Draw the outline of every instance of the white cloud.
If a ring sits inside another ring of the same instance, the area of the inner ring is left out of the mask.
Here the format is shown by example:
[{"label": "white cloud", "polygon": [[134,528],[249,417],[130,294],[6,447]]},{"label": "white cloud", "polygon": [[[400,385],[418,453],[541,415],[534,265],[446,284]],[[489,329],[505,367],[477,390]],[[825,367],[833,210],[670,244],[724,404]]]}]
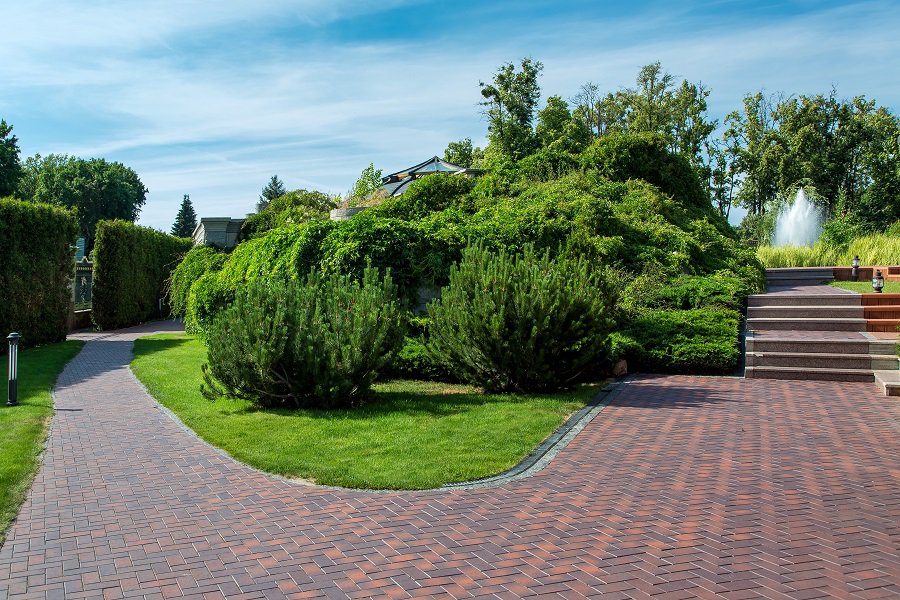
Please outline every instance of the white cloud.
[{"label": "white cloud", "polygon": [[[8,35],[0,43],[0,106],[11,107],[23,152],[62,152],[120,160],[136,169],[151,192],[141,220],[148,225],[168,227],[183,193],[190,193],[200,214],[241,214],[251,208],[268,177],[277,172],[290,187],[313,187],[342,193],[370,160],[389,171],[441,151],[448,141],[468,136],[482,144],[486,127],[478,112],[478,80],[488,79],[499,64],[529,54],[547,64],[542,82],[546,94],[572,95],[589,78],[609,90],[632,84],[639,65],[658,60],[677,76],[705,83],[713,92],[710,109],[717,116],[737,107],[743,94],[762,88],[807,93],[828,90],[833,83],[844,96],[863,92],[894,108],[900,103],[900,87],[891,73],[900,71],[900,47],[893,33],[899,20],[890,3],[864,3],[778,21],[718,22],[675,8],[610,20],[601,7],[579,19],[551,18],[532,23],[472,22],[471,30],[461,38],[397,39],[349,44],[313,36],[305,41],[253,38],[252,52],[238,39],[232,49],[219,36],[246,28],[263,28],[268,23],[338,23],[344,18],[403,4],[270,0],[255,3],[227,2],[212,5],[198,2],[102,3],[77,10],[64,3],[18,3],[6,14]],[[42,129],[43,116],[85,123],[71,129]],[[216,50],[179,49],[183,38],[217,43]]]}]

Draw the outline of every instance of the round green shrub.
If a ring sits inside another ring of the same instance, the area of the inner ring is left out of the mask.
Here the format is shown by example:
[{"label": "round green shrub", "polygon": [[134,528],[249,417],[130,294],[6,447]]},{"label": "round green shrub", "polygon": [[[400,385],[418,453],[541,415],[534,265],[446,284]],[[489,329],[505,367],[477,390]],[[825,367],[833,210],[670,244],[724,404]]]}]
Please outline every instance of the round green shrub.
[{"label": "round green shrub", "polygon": [[602,269],[593,268],[583,259],[560,258],[551,261],[548,251],[538,256],[532,246],[526,246],[521,255],[502,250],[496,254],[477,244],[466,249],[460,264],[450,271],[450,285],[443,290],[441,299],[429,305],[431,347],[435,354],[463,379],[492,391],[532,392],[558,389],[572,384],[591,363],[606,358],[606,339],[613,326],[614,292]]},{"label": "round green shrub", "polygon": [[261,407],[343,408],[360,404],[366,399],[373,382],[403,341],[400,307],[390,273],[381,278],[377,269],[367,267],[360,282],[347,275],[335,274],[323,276],[314,273],[304,280],[258,278],[239,291],[233,304],[214,319],[207,332],[208,364],[204,366],[203,394],[211,400],[224,396],[246,399]]},{"label": "round green shrub", "polygon": [[706,213],[712,213],[710,201],[699,178],[687,159],[680,155],[668,151],[668,139],[661,134],[641,133],[633,134],[612,134],[601,137],[581,154],[581,163],[585,169],[598,171],[602,175],[614,181],[626,181],[632,179],[641,179],[650,183],[671,196],[686,207]]}]

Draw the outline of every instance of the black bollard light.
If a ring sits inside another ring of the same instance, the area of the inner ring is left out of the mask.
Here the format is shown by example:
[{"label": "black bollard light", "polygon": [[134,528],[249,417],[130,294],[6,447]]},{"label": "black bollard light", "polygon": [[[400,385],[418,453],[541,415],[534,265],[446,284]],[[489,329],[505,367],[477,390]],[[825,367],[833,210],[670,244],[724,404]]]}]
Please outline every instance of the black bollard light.
[{"label": "black bollard light", "polygon": [[872,286],[875,293],[882,293],[885,281],[881,271],[877,270],[872,280]]},{"label": "black bollard light", "polygon": [[855,255],[851,262],[852,268],[851,277],[851,281],[855,282],[859,280],[859,268],[861,264],[861,261],[858,255]]},{"label": "black bollard light", "polygon": [[17,406],[17,381],[18,343],[21,336],[17,333],[13,332],[6,338],[9,342],[8,365],[8,397],[7,406]]}]

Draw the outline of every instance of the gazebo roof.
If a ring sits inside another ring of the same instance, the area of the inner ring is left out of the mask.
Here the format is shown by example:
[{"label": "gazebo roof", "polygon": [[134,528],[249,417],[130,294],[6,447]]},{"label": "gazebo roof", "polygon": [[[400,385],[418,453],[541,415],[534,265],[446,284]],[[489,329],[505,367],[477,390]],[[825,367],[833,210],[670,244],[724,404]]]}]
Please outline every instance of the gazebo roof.
[{"label": "gazebo roof", "polygon": [[440,172],[452,174],[481,174],[481,170],[462,167],[446,161],[437,156],[433,157],[421,163],[394,173],[382,177],[382,188],[386,196],[397,196],[403,193],[411,182],[425,175]]}]

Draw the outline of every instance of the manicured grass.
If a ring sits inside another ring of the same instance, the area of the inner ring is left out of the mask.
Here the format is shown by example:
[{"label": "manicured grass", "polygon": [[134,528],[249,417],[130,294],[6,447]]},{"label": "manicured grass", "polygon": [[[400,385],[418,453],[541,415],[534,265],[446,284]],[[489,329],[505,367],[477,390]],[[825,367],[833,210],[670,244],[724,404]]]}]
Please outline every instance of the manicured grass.
[{"label": "manicured grass", "polygon": [[24,499],[39,465],[38,461],[47,432],[47,426],[53,411],[51,392],[57,378],[63,368],[81,349],[83,342],[70,341],[19,352],[18,407],[7,407],[6,377],[7,369],[7,357],[0,358],[0,372],[2,376],[4,392],[0,392],[0,474],[0,544],[4,540],[6,530]]},{"label": "manicured grass", "polygon": [[[830,283],[831,286],[863,293],[873,293],[871,282],[872,281],[867,280],[856,282],[844,281],[834,281]],[[900,282],[890,281],[886,281],[883,289],[883,293],[900,293]]]},{"label": "manicured grass", "polygon": [[201,342],[181,334],[167,334],[137,340],[132,369],[152,395],[207,441],[241,461],[265,471],[324,484],[360,488],[395,489],[421,489],[493,475],[513,466],[559,426],[569,414],[581,408],[600,390],[598,385],[580,387],[567,393],[537,396],[487,395],[467,386],[428,382],[400,381],[377,384],[374,401],[358,409],[324,411],[302,410],[258,410],[246,401],[220,400],[212,403],[200,395],[201,367],[207,354]]}]

